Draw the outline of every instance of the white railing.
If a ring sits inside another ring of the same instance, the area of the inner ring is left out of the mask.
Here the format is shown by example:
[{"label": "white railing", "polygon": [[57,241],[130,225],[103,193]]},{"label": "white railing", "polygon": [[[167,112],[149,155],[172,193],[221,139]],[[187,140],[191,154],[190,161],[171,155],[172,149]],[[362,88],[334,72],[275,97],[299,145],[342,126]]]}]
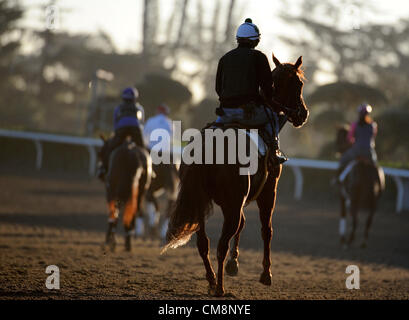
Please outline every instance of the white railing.
[{"label": "white railing", "polygon": [[[92,138],[68,136],[40,133],[15,131],[0,129],[0,136],[11,138],[31,140],[34,142],[36,149],[36,168],[41,170],[43,154],[41,142],[51,142],[68,144],[86,146],[89,153],[89,175],[95,175],[96,153],[95,147],[102,147],[102,140]],[[291,168],[295,177],[295,181],[294,198],[299,201],[302,197],[304,180],[301,168],[307,168],[331,170],[336,170],[338,166],[337,162],[330,161],[292,158],[284,164]],[[396,207],[396,211],[400,212],[405,209],[409,209],[409,170],[405,170],[385,167],[383,167],[385,174],[392,177],[396,185],[397,190]]]},{"label": "white railing", "polygon": [[50,142],[84,146],[87,148],[89,155],[89,174],[94,176],[95,172],[95,166],[97,161],[97,157],[95,147],[101,147],[103,144],[101,139],[97,139],[84,137],[67,136],[51,134],[31,132],[27,132],[6,130],[0,129],[0,136],[11,138],[30,140],[34,142],[36,150],[36,167],[38,170],[42,168],[43,150],[41,142]]},{"label": "white railing", "polygon": [[[284,164],[291,167],[295,177],[295,181],[294,198],[299,201],[302,197],[303,189],[303,184],[304,180],[301,168],[307,168],[331,170],[336,170],[338,167],[338,163],[333,161],[317,160],[292,158]],[[405,209],[409,209],[409,170],[397,169],[393,168],[383,167],[384,173],[392,177],[396,185],[397,190],[396,207],[396,212],[400,212]]]}]

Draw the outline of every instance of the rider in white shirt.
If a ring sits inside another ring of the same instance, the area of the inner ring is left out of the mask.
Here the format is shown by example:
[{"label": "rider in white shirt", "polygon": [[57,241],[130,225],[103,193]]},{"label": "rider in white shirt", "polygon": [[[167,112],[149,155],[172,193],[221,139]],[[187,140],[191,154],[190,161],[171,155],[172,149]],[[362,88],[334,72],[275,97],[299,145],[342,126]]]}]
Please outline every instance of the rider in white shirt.
[{"label": "rider in white shirt", "polygon": [[[171,145],[172,133],[172,120],[168,117],[170,112],[169,108],[166,104],[162,103],[157,108],[157,114],[146,121],[143,132],[145,140],[150,150],[160,141],[151,141],[150,137],[152,133],[155,129],[162,129],[166,130],[169,134],[170,141],[166,142],[170,150]],[[162,139],[167,139],[167,137],[163,136]]]}]

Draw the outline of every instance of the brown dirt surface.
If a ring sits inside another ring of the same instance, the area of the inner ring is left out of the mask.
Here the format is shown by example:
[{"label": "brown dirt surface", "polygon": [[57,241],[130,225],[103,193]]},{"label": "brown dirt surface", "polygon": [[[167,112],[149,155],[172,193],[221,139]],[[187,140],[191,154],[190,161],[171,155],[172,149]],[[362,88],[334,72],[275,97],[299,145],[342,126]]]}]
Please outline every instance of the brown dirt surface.
[{"label": "brown dirt surface", "polygon": [[[118,232],[118,245],[115,253],[102,251],[101,246],[104,239],[107,217],[103,186],[98,180],[67,174],[2,172],[0,176],[0,299],[211,299],[207,293],[207,283],[204,277],[204,267],[195,247],[195,238],[186,246],[160,255],[160,243],[156,240],[134,239],[132,253],[125,252],[121,226]],[[363,249],[359,247],[364,219],[362,214],[357,243],[348,250],[342,250],[338,241],[338,203],[321,203],[284,201],[279,198],[273,219],[274,233],[272,244],[272,264],[273,284],[268,287],[258,282],[262,267],[262,243],[256,206],[250,205],[246,210],[247,223],[242,235],[239,275],[235,277],[226,276],[225,283],[227,294],[224,299],[409,299],[409,216],[407,212],[399,215],[392,212],[380,211],[375,216],[368,248]],[[208,232],[211,239],[211,256],[216,268],[215,252],[222,222],[221,213],[217,208],[208,223]],[[61,290],[49,290],[44,286],[47,275],[44,271],[48,265],[56,265],[60,268]],[[360,268],[360,290],[349,290],[345,288],[346,267],[353,264]]]}]

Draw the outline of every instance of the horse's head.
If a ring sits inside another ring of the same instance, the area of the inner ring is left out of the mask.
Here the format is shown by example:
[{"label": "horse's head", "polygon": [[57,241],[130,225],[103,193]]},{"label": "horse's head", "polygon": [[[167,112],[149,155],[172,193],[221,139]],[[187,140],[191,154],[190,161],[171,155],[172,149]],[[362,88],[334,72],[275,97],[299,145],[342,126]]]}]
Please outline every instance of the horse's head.
[{"label": "horse's head", "polygon": [[276,67],[272,72],[274,91],[275,89],[275,96],[279,103],[290,109],[288,113],[288,120],[296,127],[302,126],[307,120],[309,113],[302,96],[304,74],[301,68],[302,64],[302,57],[301,55],[294,64],[288,63],[282,63],[273,55],[273,60]]},{"label": "horse's head", "polygon": [[336,146],[337,152],[341,153],[341,154],[345,152],[351,145],[348,139],[349,125],[345,124],[346,125],[338,126],[336,136]]}]

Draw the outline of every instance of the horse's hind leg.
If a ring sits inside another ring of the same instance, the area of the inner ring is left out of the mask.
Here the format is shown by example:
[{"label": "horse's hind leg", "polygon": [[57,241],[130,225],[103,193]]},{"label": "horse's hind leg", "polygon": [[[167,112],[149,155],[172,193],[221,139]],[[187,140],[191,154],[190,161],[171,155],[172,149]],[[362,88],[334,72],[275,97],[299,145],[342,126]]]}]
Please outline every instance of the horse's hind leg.
[{"label": "horse's hind leg", "polygon": [[160,217],[159,208],[159,204],[156,198],[152,197],[150,201],[146,201],[146,205],[145,206],[147,215],[148,215],[149,234],[152,239],[156,238],[158,234],[158,225]]},{"label": "horse's hind leg", "polygon": [[224,264],[227,254],[229,247],[229,243],[231,239],[236,233],[239,227],[242,209],[242,205],[243,201],[241,201],[239,206],[230,205],[226,205],[222,207],[224,217],[224,221],[222,230],[222,234],[219,240],[217,249],[218,269],[217,282],[215,296],[224,296]]},{"label": "horse's hind leg", "polygon": [[216,277],[209,258],[209,240],[206,234],[205,229],[205,224],[202,220],[199,226],[200,228],[197,232],[197,245],[199,253],[203,261],[206,271],[206,278],[209,283],[209,294],[213,294],[216,286]]},{"label": "horse's hind leg", "polygon": [[230,252],[230,259],[227,263],[226,265],[226,269],[225,269],[228,275],[232,276],[236,276],[238,273],[238,268],[239,264],[238,262],[239,250],[239,246],[240,234],[245,224],[245,218],[243,213],[242,212],[239,228],[236,233],[234,237],[234,245]]},{"label": "horse's hind leg", "polygon": [[369,231],[372,224],[374,214],[376,210],[376,201],[377,200],[373,199],[370,206],[368,215],[365,227],[364,238],[363,242],[361,245],[362,248],[366,248],[367,246],[368,239],[369,235]]},{"label": "horse's hind leg", "polygon": [[347,224],[346,217],[347,215],[346,202],[345,198],[342,196],[340,196],[341,212],[340,220],[339,222],[339,226],[340,242],[342,246],[345,246],[346,240],[345,234],[346,232],[346,222]]},{"label": "horse's hind leg", "polygon": [[123,221],[125,232],[125,250],[127,251],[131,251],[131,236],[135,219],[135,206],[134,202],[131,198],[130,200],[128,200],[125,206],[124,212]]},{"label": "horse's hind leg", "polygon": [[350,211],[352,216],[352,226],[348,241],[349,246],[354,241],[355,237],[356,230],[358,222],[358,210],[359,198],[360,197],[356,196],[351,201],[351,207]]},{"label": "horse's hind leg", "polygon": [[115,200],[112,200],[108,202],[109,217],[108,220],[108,229],[106,234],[105,245],[111,246],[110,247],[111,251],[115,250],[116,243],[115,238],[115,233],[117,224],[118,216],[119,211],[117,206]]},{"label": "horse's hind leg", "polygon": [[131,237],[135,224],[136,213],[138,209],[138,186],[137,184],[133,186],[132,191],[132,195],[127,201],[125,205],[124,213],[123,217],[123,221],[125,232],[125,250],[127,251],[131,251]]}]

